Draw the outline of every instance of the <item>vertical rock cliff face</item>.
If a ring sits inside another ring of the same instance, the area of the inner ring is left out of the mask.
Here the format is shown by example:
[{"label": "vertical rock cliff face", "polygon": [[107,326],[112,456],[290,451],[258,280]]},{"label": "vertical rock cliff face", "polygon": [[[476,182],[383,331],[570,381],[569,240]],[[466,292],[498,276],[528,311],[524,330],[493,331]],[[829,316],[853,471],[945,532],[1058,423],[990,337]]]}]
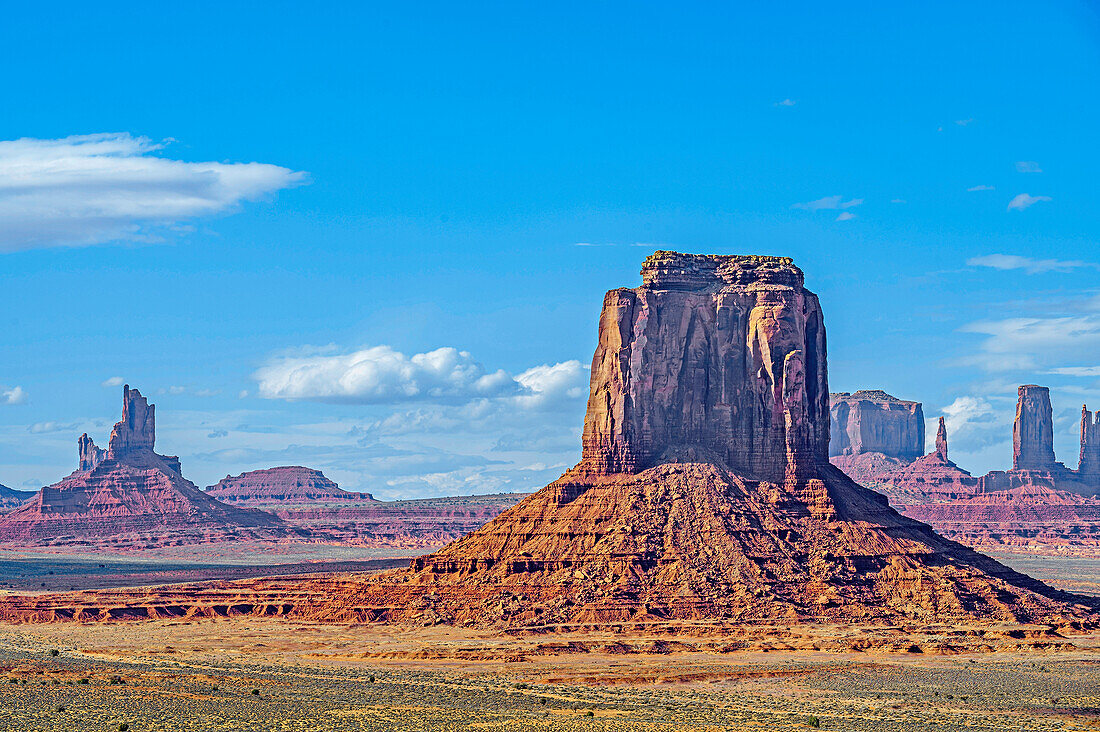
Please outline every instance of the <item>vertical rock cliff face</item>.
[{"label": "vertical rock cliff face", "polygon": [[581,468],[597,475],[638,471],[655,465],[668,450],[699,446],[720,456],[729,466],[745,474],[771,480],[815,475],[817,462],[827,460],[829,425],[824,326],[818,298],[803,287],[803,274],[785,257],[689,255],[658,251],[643,263],[641,288],[611,290],[605,297],[599,325],[599,343],[593,359],[589,402],[583,432]]},{"label": "vertical rock cliff face", "polygon": [[920,402],[901,400],[881,390],[865,390],[852,393],[839,393],[830,395],[831,409],[830,456],[851,455],[875,452],[903,460],[915,460],[924,454],[925,427],[923,410]]},{"label": "vertical rock cliff face", "polygon": [[1081,476],[1095,477],[1097,482],[1100,483],[1100,409],[1094,414],[1087,409],[1087,405],[1083,405],[1082,409],[1081,430],[1081,445],[1078,472]]},{"label": "vertical rock cliff face", "polygon": [[1013,469],[1049,470],[1057,467],[1053,447],[1053,431],[1052,408],[1048,388],[1035,385],[1023,385],[1018,388],[1018,400],[1013,437]]}]

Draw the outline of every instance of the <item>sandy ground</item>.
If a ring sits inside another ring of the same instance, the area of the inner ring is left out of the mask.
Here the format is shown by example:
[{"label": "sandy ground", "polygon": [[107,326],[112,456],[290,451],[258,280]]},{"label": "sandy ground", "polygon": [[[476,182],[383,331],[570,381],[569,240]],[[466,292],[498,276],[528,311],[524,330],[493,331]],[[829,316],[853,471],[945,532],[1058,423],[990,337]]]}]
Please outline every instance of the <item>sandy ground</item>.
[{"label": "sandy ground", "polygon": [[[602,635],[511,637],[463,629],[368,625],[337,626],[272,619],[243,618],[226,620],[0,626],[0,729],[129,730],[524,730],[528,729],[641,730],[841,729],[848,730],[1100,730],[1100,636],[1075,638],[1075,649],[940,656],[896,652],[678,652],[675,638]],[[581,652],[581,647],[620,648],[620,652]]]}]

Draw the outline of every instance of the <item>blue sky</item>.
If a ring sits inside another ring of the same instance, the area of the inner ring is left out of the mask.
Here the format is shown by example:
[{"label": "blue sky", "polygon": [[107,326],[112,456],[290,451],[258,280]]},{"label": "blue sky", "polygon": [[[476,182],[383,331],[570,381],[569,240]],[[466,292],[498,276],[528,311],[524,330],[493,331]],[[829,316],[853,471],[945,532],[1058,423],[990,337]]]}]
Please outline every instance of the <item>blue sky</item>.
[{"label": "blue sky", "polygon": [[1060,459],[1076,465],[1076,420],[1083,400],[1100,408],[1100,218],[1095,177],[1100,165],[1100,14],[1086,2],[866,3],[843,4],[552,4],[211,4],[178,10],[119,4],[106,11],[79,4],[8,8],[0,32],[0,192],[0,484],[36,488],[74,469],[76,436],[86,430],[102,444],[119,411],[119,378],[151,395],[158,406],[158,449],[182,457],[185,473],[202,486],[230,473],[290,462],[318,467],[347,487],[391,497],[536,489],[574,462],[599,305],[605,289],[637,285],[640,261],[654,249],[793,255],[826,309],[832,390],[879,388],[924,402],[928,418],[948,413],[955,460],[977,473],[1008,465],[1016,384],[1034,382],[1053,387]]}]

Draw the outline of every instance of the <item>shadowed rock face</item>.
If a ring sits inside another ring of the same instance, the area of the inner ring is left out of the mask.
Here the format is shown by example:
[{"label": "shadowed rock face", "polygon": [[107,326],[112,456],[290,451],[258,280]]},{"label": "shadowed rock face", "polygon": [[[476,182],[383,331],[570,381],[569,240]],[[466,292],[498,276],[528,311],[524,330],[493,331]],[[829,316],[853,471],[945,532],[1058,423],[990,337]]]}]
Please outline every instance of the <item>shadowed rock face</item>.
[{"label": "shadowed rock face", "polygon": [[657,464],[668,449],[696,445],[717,454],[729,465],[743,474],[775,480],[814,474],[817,461],[827,458],[829,427],[824,328],[818,297],[804,288],[802,273],[785,257],[689,255],[658,251],[643,263],[641,288],[611,290],[605,297],[599,325],[599,342],[592,363],[590,394],[583,432],[581,469],[599,475],[637,471]]},{"label": "shadowed rock face", "polygon": [[1047,470],[1054,468],[1056,463],[1053,447],[1053,430],[1052,409],[1048,388],[1034,385],[1023,385],[1018,388],[1018,402],[1014,426],[1013,443],[1013,469]]},{"label": "shadowed rock face", "polygon": [[853,455],[875,452],[903,460],[913,460],[923,456],[925,433],[922,403],[898,399],[880,390],[868,390],[852,393],[839,393],[830,395],[831,409],[830,456]]}]

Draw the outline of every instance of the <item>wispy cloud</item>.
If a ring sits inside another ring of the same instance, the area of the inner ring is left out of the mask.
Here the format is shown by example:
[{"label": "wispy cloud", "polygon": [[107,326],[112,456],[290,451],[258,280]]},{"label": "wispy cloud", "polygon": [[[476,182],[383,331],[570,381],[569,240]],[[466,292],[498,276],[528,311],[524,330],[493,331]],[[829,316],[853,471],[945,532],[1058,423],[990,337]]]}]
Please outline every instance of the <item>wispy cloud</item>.
[{"label": "wispy cloud", "polygon": [[986,267],[1001,270],[1023,270],[1029,274],[1036,274],[1050,272],[1068,272],[1081,268],[1100,268],[1100,265],[1079,260],[1035,259],[1023,256],[1004,254],[991,254],[968,259],[966,263],[971,266]]},{"label": "wispy cloud", "polygon": [[955,124],[959,126],[967,126],[973,122],[974,122],[974,118],[967,118],[965,119],[955,120]]},{"label": "wispy cloud", "polygon": [[1068,316],[1048,317],[1019,317],[975,322],[961,328],[962,332],[981,334],[987,337],[973,354],[962,359],[963,363],[978,366],[988,371],[1030,370],[1054,367],[1057,362],[1088,360],[1100,352],[1100,316],[1089,314]]},{"label": "wispy cloud", "polygon": [[1076,367],[1059,367],[1051,369],[1046,373],[1062,375],[1077,377],[1100,377],[1100,366],[1078,366]]},{"label": "wispy cloud", "polygon": [[789,98],[786,98],[781,101],[775,103],[775,106],[789,107],[793,107],[797,104],[797,100],[793,100]]},{"label": "wispy cloud", "polygon": [[969,192],[990,191],[995,190],[995,187],[991,185],[983,185],[970,186],[967,190]]},{"label": "wispy cloud", "polygon": [[836,217],[835,221],[846,221],[851,220],[856,218],[856,214],[847,211],[843,211]]},{"label": "wispy cloud", "polygon": [[845,201],[841,195],[828,196],[812,201],[792,204],[791,208],[812,211],[846,209],[861,205],[865,200],[861,198],[856,198]]},{"label": "wispy cloud", "polygon": [[1039,173],[1043,172],[1039,164],[1035,161],[1018,161],[1015,165],[1017,171],[1021,173]]},{"label": "wispy cloud", "polygon": [[122,240],[155,240],[173,228],[194,219],[233,211],[242,201],[255,200],[276,191],[306,183],[308,175],[279,166],[260,163],[185,162],[155,155],[167,145],[125,133],[107,133],[52,139],[24,138],[0,142],[0,252],[60,246],[80,246]]},{"label": "wispy cloud", "polygon": [[1008,204],[1007,210],[1023,210],[1039,202],[1050,202],[1052,198],[1044,195],[1034,196],[1027,193],[1022,193],[1015,196]]},{"label": "wispy cloud", "polygon": [[125,382],[124,378],[120,376],[112,376],[101,382],[101,386],[106,387],[115,387],[123,385]]},{"label": "wispy cloud", "polygon": [[11,405],[23,404],[27,402],[29,397],[26,391],[20,386],[16,386],[10,389],[0,389],[0,403]]}]

